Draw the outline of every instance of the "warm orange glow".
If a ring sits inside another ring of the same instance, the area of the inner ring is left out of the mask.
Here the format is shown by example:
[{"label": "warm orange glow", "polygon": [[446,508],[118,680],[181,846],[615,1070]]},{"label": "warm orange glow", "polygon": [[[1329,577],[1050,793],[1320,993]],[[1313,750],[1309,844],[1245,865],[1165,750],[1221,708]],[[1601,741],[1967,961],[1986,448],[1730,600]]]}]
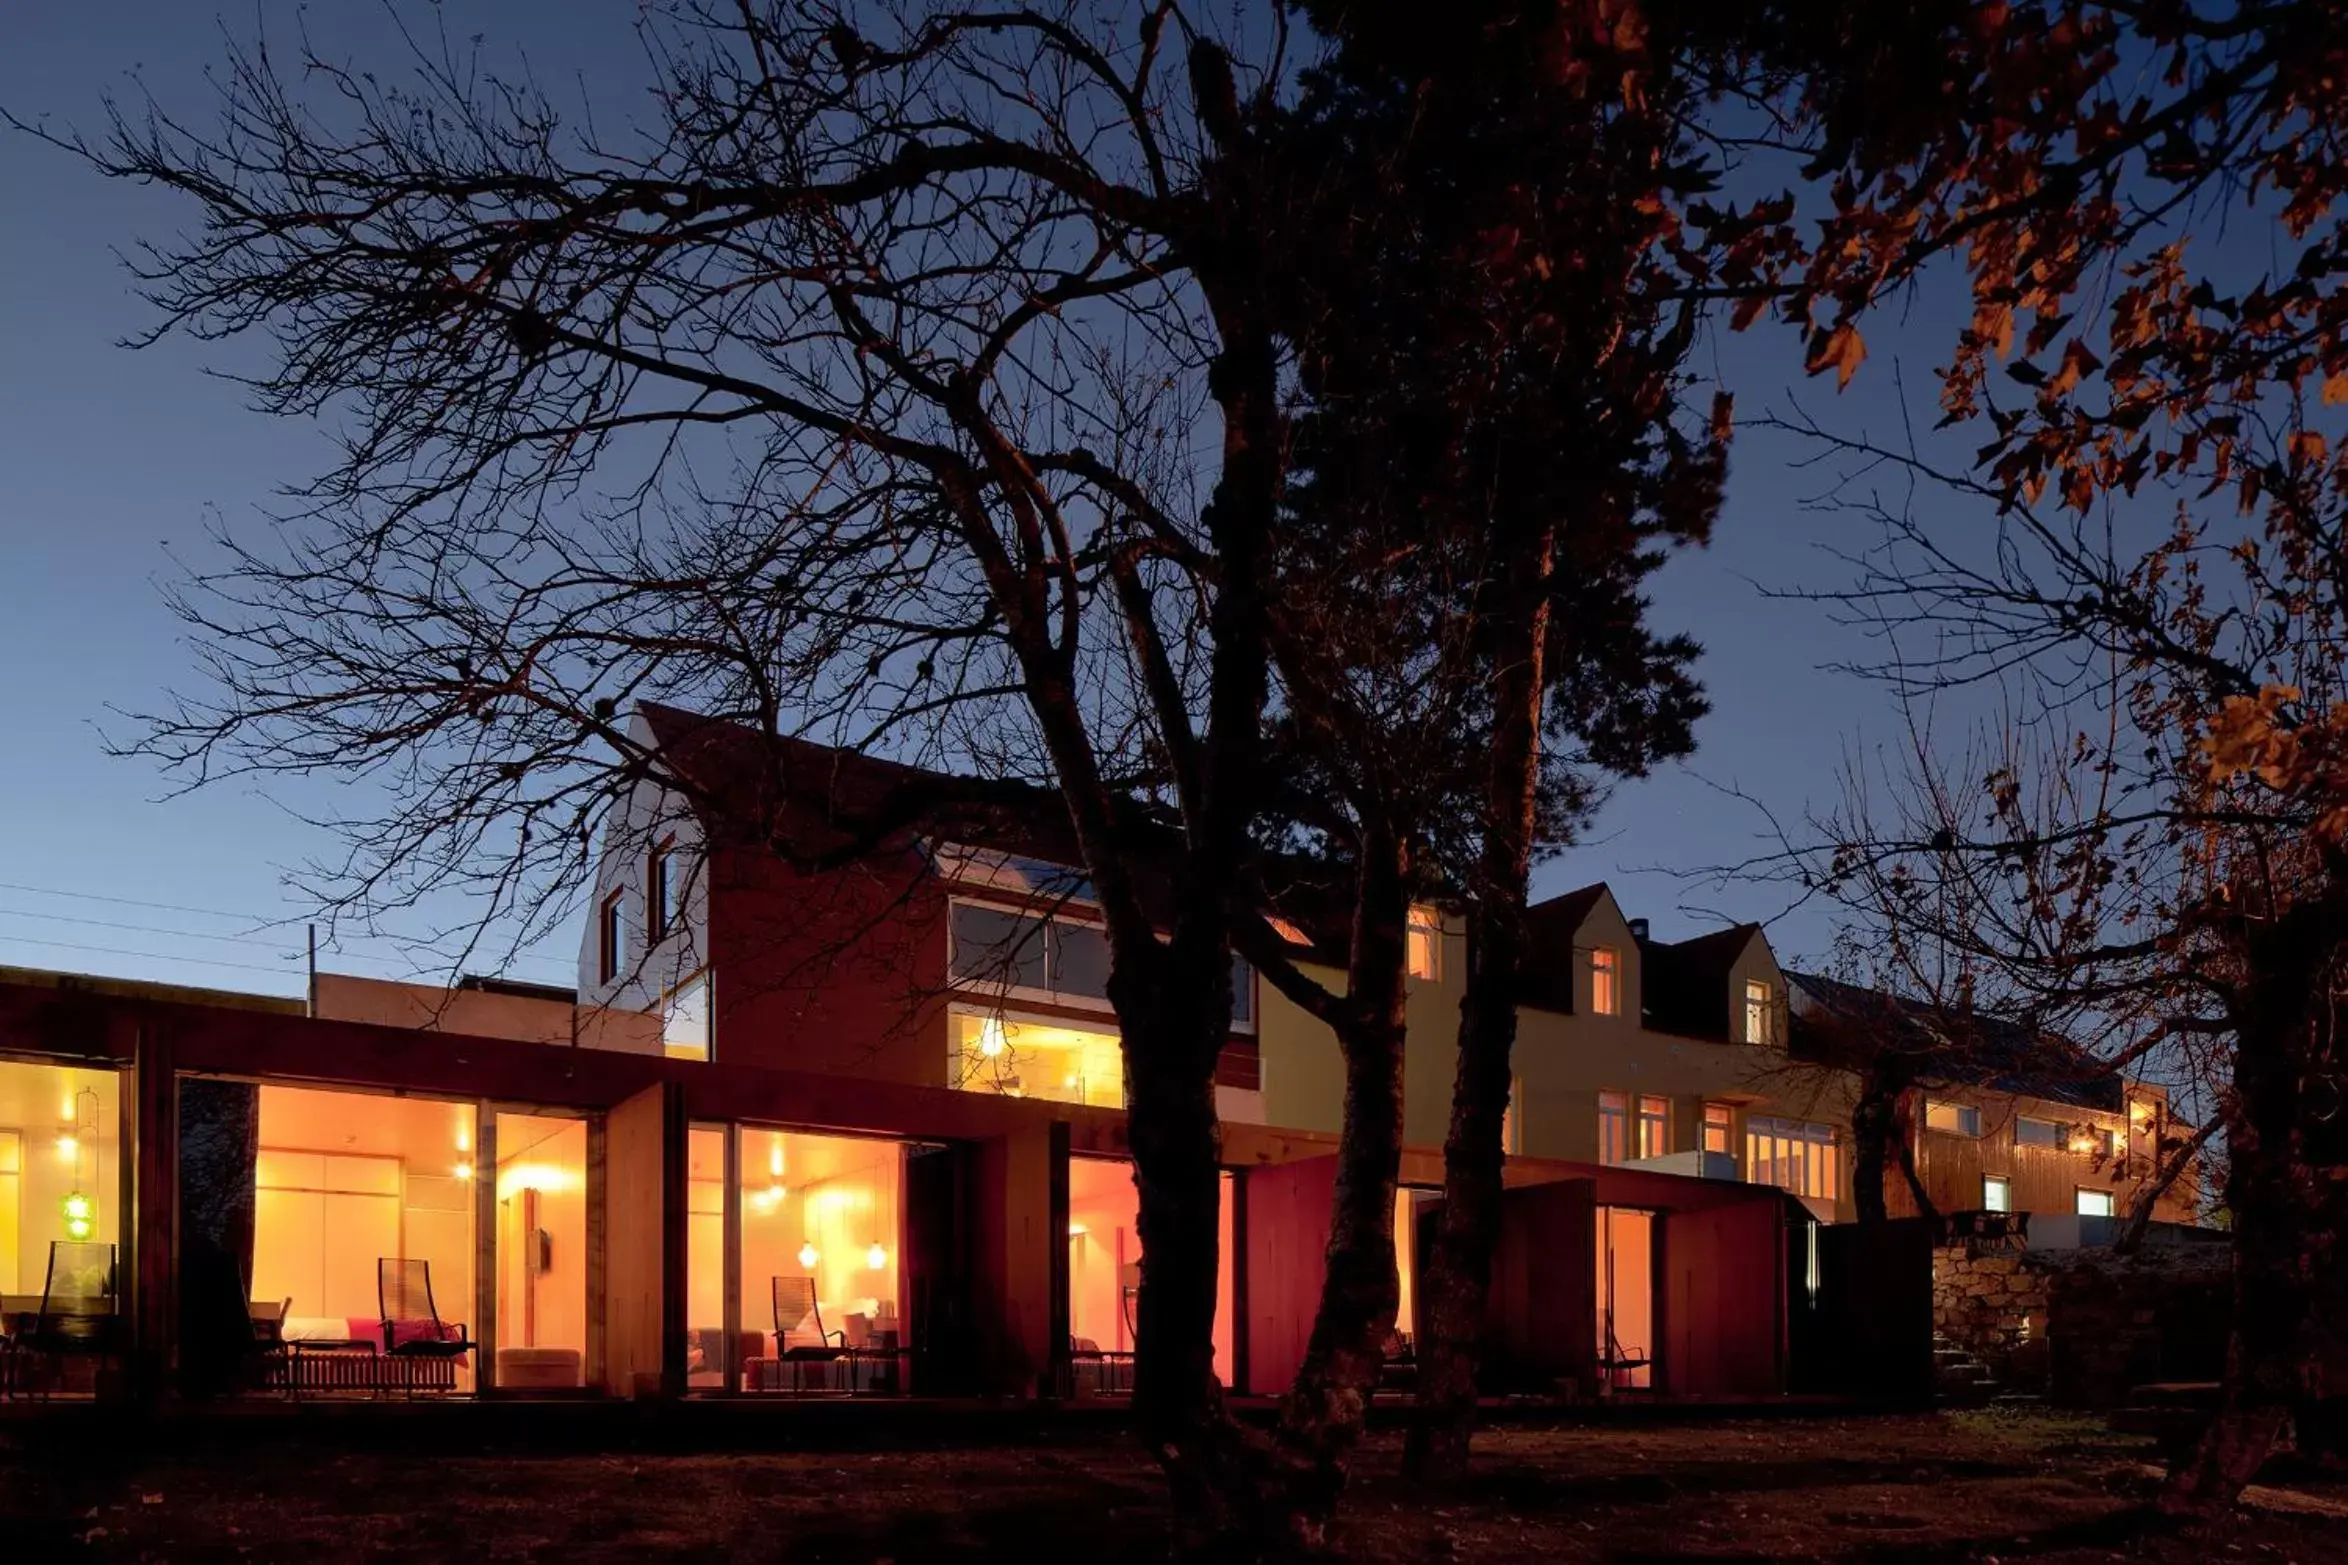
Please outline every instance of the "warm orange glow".
[{"label": "warm orange glow", "polygon": [[811,1243],[804,1243],[797,1253],[797,1257],[802,1267],[812,1271],[820,1260],[820,1251]]},{"label": "warm orange glow", "polygon": [[888,1261],[887,1248],[875,1241],[866,1252],[866,1264],[868,1269],[878,1271],[886,1268]]},{"label": "warm orange glow", "polygon": [[473,1176],[474,1171],[473,1166],[470,1162],[458,1162],[453,1169],[454,1177],[463,1180],[470,1180]]}]

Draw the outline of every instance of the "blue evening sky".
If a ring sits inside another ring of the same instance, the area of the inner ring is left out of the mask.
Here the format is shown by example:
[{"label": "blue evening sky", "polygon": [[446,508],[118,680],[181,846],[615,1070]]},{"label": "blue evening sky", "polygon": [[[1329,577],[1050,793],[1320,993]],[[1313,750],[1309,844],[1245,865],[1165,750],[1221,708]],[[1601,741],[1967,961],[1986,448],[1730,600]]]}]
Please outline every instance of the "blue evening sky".
[{"label": "blue evening sky", "polygon": [[[296,817],[303,793],[269,797],[235,782],[176,799],[150,763],[103,754],[100,733],[134,731],[108,709],[146,709],[198,678],[158,585],[177,574],[172,548],[200,557],[208,521],[256,528],[274,487],[309,475],[326,459],[319,429],[249,411],[236,387],[206,373],[251,360],[259,345],[168,342],[137,354],[116,344],[152,321],[113,254],[140,237],[169,237],[190,213],[168,194],[107,181],[29,137],[0,134],[0,183],[11,217],[0,231],[0,660],[7,671],[0,746],[0,811],[12,849],[0,863],[0,963],[296,993],[305,905],[281,884],[284,873],[334,846]],[[1783,909],[1784,893],[1766,885],[1697,885],[1680,872],[1742,859],[1764,847],[1761,814],[1722,788],[1754,794],[1789,822],[1833,803],[1845,749],[1893,736],[1893,714],[1879,690],[1824,668],[1865,649],[1813,606],[1766,600],[1759,588],[1840,580],[1822,545],[1860,542],[1852,523],[1802,509],[1824,478],[1795,468],[1795,443],[1747,428],[1736,445],[1729,501],[1712,549],[1674,563],[1657,586],[1657,622],[1694,631],[1709,648],[1701,671],[1715,702],[1694,761],[1621,788],[1586,843],[1542,871],[1543,894],[1602,877],[1665,938]],[[205,118],[203,71],[223,54],[216,12],[185,0],[123,0],[104,6],[21,0],[0,59],[0,106],[60,127],[102,128],[102,94],[135,98],[141,81],[166,104]],[[455,0],[405,13],[483,40],[493,59],[524,48],[542,83],[584,82],[605,116],[642,81],[632,5],[616,0]],[[1801,378],[1791,337],[1762,331],[1721,345],[1716,361],[1746,416],[1801,403],[1835,422],[1897,421],[1896,330],[1871,332],[1875,355],[1847,396]],[[384,61],[396,47],[380,6],[356,1],[227,11],[227,26],[244,35],[262,15],[273,38],[300,23],[327,54]],[[321,965],[390,977],[413,971],[418,959],[394,937],[348,938]],[[1806,908],[1772,926],[1783,957],[1815,955],[1826,941],[1825,915]],[[1946,332],[1916,330],[1905,373],[1910,401],[1929,409],[1929,370]],[[515,977],[567,978],[571,945],[527,957]]]}]

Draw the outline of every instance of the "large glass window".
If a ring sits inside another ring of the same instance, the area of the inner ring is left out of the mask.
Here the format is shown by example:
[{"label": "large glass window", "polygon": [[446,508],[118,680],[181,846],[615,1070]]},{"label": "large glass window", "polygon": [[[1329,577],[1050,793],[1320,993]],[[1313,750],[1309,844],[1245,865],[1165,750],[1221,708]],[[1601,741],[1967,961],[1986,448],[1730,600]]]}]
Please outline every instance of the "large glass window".
[{"label": "large glass window", "polygon": [[0,1294],[37,1295],[45,1285],[52,1242],[84,1241],[120,1245],[119,1077],[114,1072],[0,1061]]},{"label": "large glass window", "polygon": [[1123,1064],[1117,1035],[1052,1023],[1008,1019],[1002,1016],[958,1013],[952,1019],[953,1052],[949,1062],[951,1084],[966,1090],[1115,1108],[1124,1106]]},{"label": "large glass window", "polygon": [[850,1382],[854,1375],[875,1383],[896,1374],[897,1363],[877,1357],[792,1365],[789,1350],[831,1346],[875,1350],[909,1345],[902,1279],[904,1146],[896,1141],[741,1128],[738,1198],[741,1290],[739,1304],[747,1390],[870,1389]]},{"label": "large glass window", "polygon": [[[259,1146],[253,1174],[256,1195],[251,1294],[255,1301],[284,1307],[286,1339],[321,1351],[383,1349],[388,1328],[406,1335],[464,1333],[478,1342],[474,1304],[476,1116],[470,1104],[263,1085],[259,1089]],[[458,1389],[470,1389],[473,1368],[469,1354],[453,1362]],[[386,1275],[409,1285],[385,1290]]]},{"label": "large glass window", "polygon": [[[688,1133],[687,1238],[687,1383],[693,1389],[714,1390],[725,1386],[724,1299],[725,1128],[696,1125]],[[737,1363],[758,1355],[747,1352],[737,1354]],[[742,1327],[749,1328],[753,1322],[746,1316]]]},{"label": "large glass window", "polygon": [[587,1123],[582,1119],[503,1113],[496,1115],[497,1386],[511,1390],[570,1389],[587,1383]]},{"label": "large glass window", "polygon": [[[1075,1156],[1069,1162],[1069,1325],[1072,1353],[1089,1390],[1130,1390],[1130,1366],[1125,1357],[1133,1351],[1142,1252],[1138,1230],[1138,1194],[1129,1162]],[[1215,1373],[1229,1386],[1234,1370],[1232,1351],[1235,1297],[1233,1179],[1225,1172],[1221,1185],[1217,1306],[1213,1330]]]},{"label": "large glass window", "polygon": [[[952,905],[949,926],[949,973],[957,982],[1079,1006],[1106,1008],[1110,952],[1104,930],[1096,923],[959,901]],[[1232,1023],[1237,1030],[1252,1031],[1255,1024],[1254,973],[1243,959],[1233,957]]]},{"label": "large glass window", "polygon": [[1753,1115],[1747,1116],[1746,1177],[1749,1182],[1773,1185],[1794,1194],[1827,1201],[1839,1200],[1841,1187],[1840,1154],[1832,1125]]},{"label": "large glass window", "polygon": [[1645,1210],[1605,1206],[1596,1209],[1596,1349],[1601,1378],[1620,1390],[1652,1387],[1655,1350],[1654,1269],[1654,1214]]}]

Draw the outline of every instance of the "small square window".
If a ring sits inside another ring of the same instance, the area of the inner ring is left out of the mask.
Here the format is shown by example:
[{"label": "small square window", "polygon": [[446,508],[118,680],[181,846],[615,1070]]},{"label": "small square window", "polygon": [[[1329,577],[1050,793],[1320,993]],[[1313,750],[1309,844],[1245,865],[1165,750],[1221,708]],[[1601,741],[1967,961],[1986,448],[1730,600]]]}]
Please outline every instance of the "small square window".
[{"label": "small square window", "polygon": [[2080,1216],[2111,1217],[2115,1215],[2115,1201],[2113,1193],[2109,1191],[2081,1188],[2076,1191],[2076,1212]]},{"label": "small square window", "polygon": [[2002,1213],[2011,1212],[2010,1180],[2000,1176],[1984,1176],[1982,1201],[1983,1209],[1991,1212]]},{"label": "small square window", "polygon": [[1619,953],[1612,947],[1595,947],[1591,954],[1591,1008],[1594,1015],[1619,1016],[1621,1003]]},{"label": "small square window", "polygon": [[1773,1041],[1773,998],[1771,986],[1764,980],[1747,980],[1744,986],[1744,1041],[1750,1044],[1767,1044]]}]

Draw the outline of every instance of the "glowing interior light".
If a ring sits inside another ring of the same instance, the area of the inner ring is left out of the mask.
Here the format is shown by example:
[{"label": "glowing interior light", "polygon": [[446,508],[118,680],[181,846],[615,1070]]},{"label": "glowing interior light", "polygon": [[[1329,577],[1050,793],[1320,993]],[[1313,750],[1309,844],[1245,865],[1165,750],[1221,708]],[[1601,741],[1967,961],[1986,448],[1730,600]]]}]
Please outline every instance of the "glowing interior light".
[{"label": "glowing interior light", "polygon": [[461,1153],[470,1152],[472,1148],[471,1133],[468,1128],[460,1126],[456,1131],[455,1140],[455,1150]]},{"label": "glowing interior light", "polygon": [[94,1231],[94,1205],[86,1195],[77,1190],[65,1196],[60,1204],[65,1231],[69,1239],[79,1241],[89,1239]]},{"label": "glowing interior light", "polygon": [[982,1022],[980,1030],[980,1051],[983,1056],[991,1058],[1000,1056],[1008,1046],[1005,1026],[1000,1018],[989,1017]]},{"label": "glowing interior light", "polygon": [[77,1138],[71,1135],[60,1135],[56,1142],[56,1150],[60,1157],[71,1159],[78,1155],[79,1145]]},{"label": "glowing interior light", "polygon": [[820,1253],[811,1241],[804,1243],[797,1253],[798,1261],[804,1269],[812,1270],[820,1259]]},{"label": "glowing interior light", "polygon": [[869,1269],[880,1270],[886,1267],[888,1260],[887,1249],[881,1244],[876,1242],[871,1245],[866,1253],[866,1262]]},{"label": "glowing interior light", "polygon": [[1068,1231],[1070,1237],[1080,1237],[1088,1234],[1088,1228],[1083,1223],[1070,1223]]},{"label": "glowing interior light", "polygon": [[469,1161],[456,1163],[453,1171],[454,1176],[460,1180],[470,1180],[475,1172],[473,1166]]},{"label": "glowing interior light", "polygon": [[785,1150],[782,1136],[778,1134],[772,1138],[768,1163],[770,1175],[779,1182],[785,1172]]}]

